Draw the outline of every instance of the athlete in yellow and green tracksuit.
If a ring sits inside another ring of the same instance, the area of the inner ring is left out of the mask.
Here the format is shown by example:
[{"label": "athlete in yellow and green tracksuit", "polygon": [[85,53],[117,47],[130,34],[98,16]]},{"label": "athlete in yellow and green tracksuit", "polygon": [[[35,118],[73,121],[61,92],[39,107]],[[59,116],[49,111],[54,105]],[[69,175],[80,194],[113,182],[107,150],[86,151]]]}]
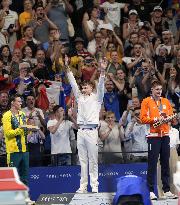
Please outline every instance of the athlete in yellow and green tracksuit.
[{"label": "athlete in yellow and green tracksuit", "polygon": [[7,156],[7,162],[8,166],[17,168],[20,178],[23,183],[27,185],[28,180],[29,160],[29,154],[27,151],[27,144],[26,140],[27,132],[25,129],[19,128],[21,125],[26,124],[26,118],[25,114],[21,111],[19,111],[19,113],[15,115],[10,110],[6,112],[5,112],[2,119],[4,133],[6,146]]}]

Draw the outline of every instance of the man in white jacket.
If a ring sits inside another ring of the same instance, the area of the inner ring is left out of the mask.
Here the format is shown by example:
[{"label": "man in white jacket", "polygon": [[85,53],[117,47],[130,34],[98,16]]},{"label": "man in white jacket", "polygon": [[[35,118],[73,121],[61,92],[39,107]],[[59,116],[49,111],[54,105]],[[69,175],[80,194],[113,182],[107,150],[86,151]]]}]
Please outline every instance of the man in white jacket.
[{"label": "man in white jacket", "polygon": [[105,70],[107,66],[107,62],[103,59],[100,63],[101,74],[99,80],[97,88],[97,93],[93,92],[93,87],[94,89],[93,83],[89,82],[82,82],[80,90],[73,75],[68,66],[68,57],[65,57],[65,64],[67,67],[67,76],[71,85],[74,95],[78,105],[77,118],[77,123],[79,127],[77,138],[77,144],[79,159],[81,167],[81,172],[80,187],[77,191],[77,193],[87,193],[88,177],[88,163],[89,165],[90,184],[93,193],[98,193],[98,136],[99,114],[101,107],[102,102],[103,104],[104,90],[104,86]]}]

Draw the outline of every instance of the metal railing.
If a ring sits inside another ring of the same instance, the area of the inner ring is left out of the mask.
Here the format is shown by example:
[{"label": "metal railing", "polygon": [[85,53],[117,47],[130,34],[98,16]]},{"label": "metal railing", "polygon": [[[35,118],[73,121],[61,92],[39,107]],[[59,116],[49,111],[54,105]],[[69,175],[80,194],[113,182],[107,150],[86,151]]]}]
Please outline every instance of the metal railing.
[{"label": "metal railing", "polygon": [[[77,153],[55,154],[54,155],[47,153],[41,153],[41,156],[36,157],[36,154],[33,158],[31,154],[30,163],[30,167],[39,166],[43,166],[41,167],[48,166],[54,166],[73,165],[79,165],[78,155]],[[98,163],[101,164],[119,164],[124,163],[143,162],[147,162],[147,151],[138,151],[134,152],[99,152],[98,159]],[[61,158],[61,156],[66,156],[67,154],[70,158],[70,161],[67,165],[66,163],[59,165],[59,158]],[[0,167],[6,165],[4,165],[6,161],[6,155],[0,155]]]}]

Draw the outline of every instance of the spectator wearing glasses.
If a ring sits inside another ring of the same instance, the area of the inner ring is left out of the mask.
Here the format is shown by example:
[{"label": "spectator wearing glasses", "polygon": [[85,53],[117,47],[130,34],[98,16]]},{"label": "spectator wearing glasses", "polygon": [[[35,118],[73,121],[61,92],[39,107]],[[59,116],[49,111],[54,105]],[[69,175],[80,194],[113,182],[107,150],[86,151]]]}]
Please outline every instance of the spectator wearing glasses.
[{"label": "spectator wearing glasses", "polygon": [[30,69],[30,67],[29,63],[25,62],[19,64],[19,77],[15,78],[13,81],[14,85],[15,83],[16,88],[15,88],[17,93],[20,95],[27,96],[31,93],[35,92],[34,91],[33,84],[34,86],[34,77]]}]

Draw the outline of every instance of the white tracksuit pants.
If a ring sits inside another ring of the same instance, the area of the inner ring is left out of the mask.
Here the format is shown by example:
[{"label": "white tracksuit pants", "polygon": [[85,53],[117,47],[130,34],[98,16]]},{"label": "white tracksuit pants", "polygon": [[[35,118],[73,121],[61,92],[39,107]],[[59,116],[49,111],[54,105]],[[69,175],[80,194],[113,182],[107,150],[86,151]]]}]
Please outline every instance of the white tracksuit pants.
[{"label": "white tracksuit pants", "polygon": [[96,186],[98,186],[99,182],[98,184],[98,130],[96,129],[91,130],[87,129],[81,130],[83,129],[79,129],[78,131],[77,138],[77,142],[78,154],[81,167],[81,175],[80,186],[85,187],[88,185],[88,164],[89,162],[89,167],[90,183],[91,187]]}]

